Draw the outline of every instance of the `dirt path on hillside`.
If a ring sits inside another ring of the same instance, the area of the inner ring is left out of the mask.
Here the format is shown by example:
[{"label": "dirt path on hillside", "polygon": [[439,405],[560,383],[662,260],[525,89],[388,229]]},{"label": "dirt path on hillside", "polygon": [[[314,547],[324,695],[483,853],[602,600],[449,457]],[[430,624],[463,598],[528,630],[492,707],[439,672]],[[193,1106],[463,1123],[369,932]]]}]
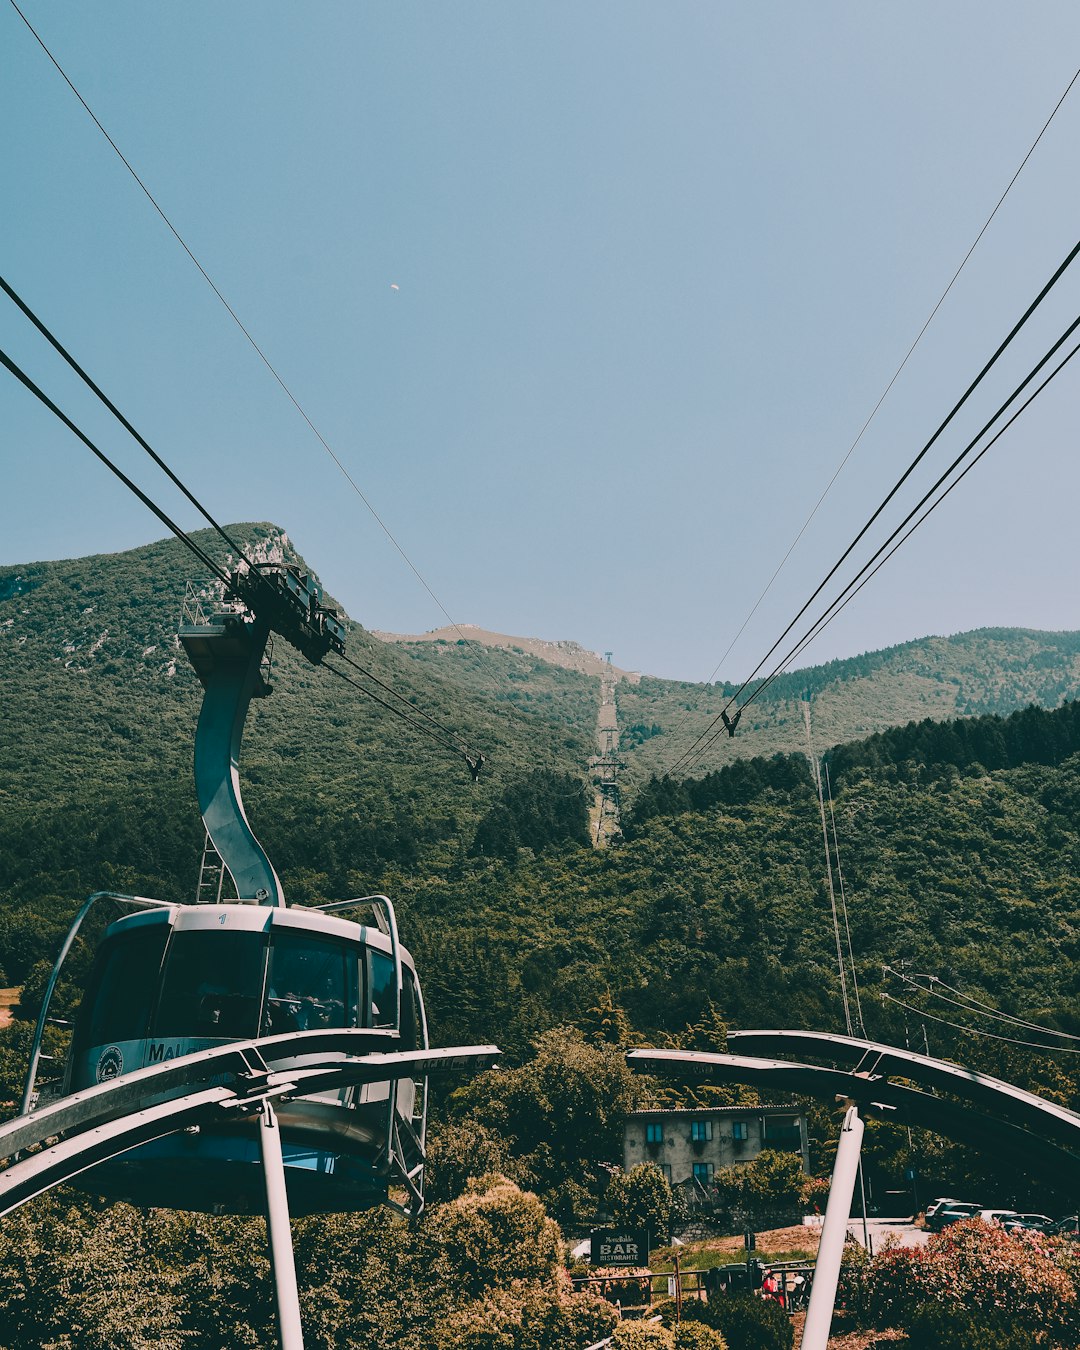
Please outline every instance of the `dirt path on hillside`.
[{"label": "dirt path on hillside", "polygon": [[21,987],[0,988],[0,1028],[9,1025],[13,1019],[13,1009],[18,1003],[22,992]]}]

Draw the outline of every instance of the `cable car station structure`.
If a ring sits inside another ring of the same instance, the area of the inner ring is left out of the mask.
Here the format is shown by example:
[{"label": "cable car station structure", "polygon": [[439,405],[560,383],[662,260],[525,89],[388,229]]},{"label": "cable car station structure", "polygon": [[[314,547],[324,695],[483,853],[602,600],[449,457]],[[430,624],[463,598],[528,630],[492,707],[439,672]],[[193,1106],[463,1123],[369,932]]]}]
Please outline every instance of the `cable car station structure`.
[{"label": "cable car station structure", "polygon": [[[633,1050],[626,1056],[632,1068],[655,1076],[702,1077],[846,1103],[822,1233],[801,1350],[826,1350],[860,1156],[865,1114],[931,1130],[988,1152],[1007,1152],[1017,1169],[1064,1186],[1080,1186],[1080,1114],[999,1079],[939,1059],[871,1041],[829,1033],[787,1030],[730,1031],[727,1036],[737,1053],[722,1054],[673,1050]],[[830,1060],[826,1066],[783,1057],[793,1055]]]},{"label": "cable car station structure", "polygon": [[[263,659],[273,630],[317,665],[329,651],[344,652],[345,627],[310,579],[295,567],[259,564],[231,575],[224,599],[207,614],[189,606],[178,635],[205,689],[195,740],[195,784],[208,841],[198,891],[203,895],[207,857],[217,857],[236,885],[237,899],[221,903],[219,880],[210,903],[180,904],[104,891],[90,896],[75,918],[50,977],[37,1023],[20,1116],[0,1128],[0,1156],[10,1160],[0,1179],[0,1214],[65,1180],[138,1205],[227,1213],[265,1212],[282,1350],[303,1347],[289,1215],[363,1210],[383,1203],[414,1219],[422,1212],[428,1075],[486,1067],[500,1053],[493,1045],[431,1050],[419,979],[412,958],[400,941],[393,903],[378,894],[314,907],[287,905],[280,879],[249,825],[241,799],[238,764],[249,701],[271,694]],[[42,1040],[60,971],[85,919],[104,900],[130,910],[106,927],[76,1021],[60,1099],[46,1104],[37,1086]]]}]

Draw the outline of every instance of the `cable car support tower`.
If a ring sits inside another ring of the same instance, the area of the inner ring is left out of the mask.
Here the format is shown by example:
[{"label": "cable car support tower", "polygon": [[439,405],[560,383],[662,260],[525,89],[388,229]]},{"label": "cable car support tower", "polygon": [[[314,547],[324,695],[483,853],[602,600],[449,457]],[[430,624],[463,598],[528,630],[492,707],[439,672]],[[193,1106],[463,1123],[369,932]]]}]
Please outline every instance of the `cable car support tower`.
[{"label": "cable car support tower", "polygon": [[[239,756],[248,707],[272,692],[266,655],[272,632],[283,637],[315,665],[329,652],[344,654],[346,627],[310,577],[294,566],[260,563],[231,573],[222,601],[211,605],[189,594],[178,636],[204,688],[194,751],[195,786],[206,837],[195,904],[179,905],[145,897],[95,893],[81,908],[62,946],[42,1000],[19,1117],[0,1128],[0,1215],[53,1186],[89,1174],[86,1188],[141,1204],[220,1212],[264,1211],[282,1350],[303,1350],[289,1214],[356,1210],[387,1203],[414,1220],[422,1211],[428,1074],[485,1068],[500,1052],[492,1045],[430,1050],[422,996],[411,958],[399,941],[393,904],[381,895],[309,907],[287,906],[280,878],[248,822],[240,791]],[[42,1040],[60,970],[88,913],[104,898],[133,910],[107,927],[75,1027],[62,1097],[47,1101],[37,1088]],[[369,908],[375,923],[362,925],[336,915]],[[221,901],[226,871],[238,898]]]}]

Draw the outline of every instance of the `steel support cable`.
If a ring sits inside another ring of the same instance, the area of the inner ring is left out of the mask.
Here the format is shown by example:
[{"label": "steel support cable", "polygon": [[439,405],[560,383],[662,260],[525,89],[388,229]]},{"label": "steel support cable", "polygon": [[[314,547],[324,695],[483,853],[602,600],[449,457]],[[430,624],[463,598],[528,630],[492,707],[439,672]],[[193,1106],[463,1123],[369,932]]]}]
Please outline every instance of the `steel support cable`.
[{"label": "steel support cable", "polygon": [[846,1031],[849,1038],[854,1034],[847,985],[847,980],[841,940],[830,850],[828,838],[820,765],[813,749],[809,703],[805,703],[803,709],[807,740],[807,752],[818,799],[826,865],[826,875],[842,1002]]},{"label": "steel support cable", "polygon": [[[863,588],[882,568],[900,547],[907,542],[923,522],[939,507],[952,490],[960,485],[976,465],[986,452],[992,448],[1003,436],[1017,419],[1038,397],[1049,383],[1060,374],[1077,353],[1080,352],[1080,343],[1072,349],[1050,373],[1027,400],[1017,409],[1003,426],[983,447],[975,457],[956,478],[942,493],[937,499],[928,506],[925,511],[904,535],[897,540],[879,562],[860,580],[859,585],[855,586],[855,582],[860,578],[854,578],[847,584],[853,588],[848,595],[841,591],[842,603],[840,596],[830,605],[828,610],[822,615],[801,640],[791,650],[772,674],[760,684],[746,702],[741,704],[743,708],[749,704],[772,683],[776,679],[783,674],[784,667],[788,666],[795,657],[800,655],[819,636],[837,616],[856,596]],[[888,547],[891,541],[895,539],[899,532],[910,520],[914,513],[912,511],[907,518],[898,527],[882,547],[875,555],[875,559],[883,549]],[[1078,318],[1070,327],[1068,332],[1072,332],[1080,322]],[[867,567],[872,566],[868,562]],[[923,498],[924,503],[927,498]],[[914,510],[919,510],[918,506]],[[1041,361],[1038,365],[1042,365]],[[993,417],[990,421],[994,421]]]},{"label": "steel support cable", "polygon": [[960,1024],[926,1011],[897,998],[891,994],[883,993],[882,998],[922,1018],[926,1018],[971,1036],[985,1038],[1055,1054],[1061,1053],[1080,1056],[1080,1050],[1064,1046],[1056,1046],[1033,1042],[974,1028]]},{"label": "steel support cable", "polygon": [[[931,974],[919,973],[910,976],[885,964],[883,972],[893,976],[917,991],[948,1003],[963,1011],[1034,1031],[1068,1040],[1080,1042],[1080,1036],[1038,1024],[1006,1012],[962,992]],[[958,996],[954,999],[938,991],[936,984]],[[920,984],[919,980],[929,980],[929,985]]]},{"label": "steel support cable", "polygon": [[[1078,348],[1074,348],[1013,414],[955,479],[900,538],[901,533],[955,470],[993,424],[1061,347],[1080,324],[1079,315],[1020,384],[890,535],[768,676],[739,707],[739,714],[773,683],[793,660],[827,627],[952,491],[1077,353]],[[709,737],[705,744],[684,756],[686,760],[700,756],[724,732],[722,727]]]},{"label": "steel support cable", "polygon": [[[884,390],[782,559],[707,679],[706,684],[711,684],[788,561],[886,399],[991,223],[1080,75],[1080,68],[1074,74],[986,220],[892,376]],[[677,733],[685,723],[688,715],[685,711],[673,734]]]},{"label": "steel support cable", "polygon": [[[31,378],[0,348],[0,362],[100,460],[192,553],[224,586],[227,592],[232,590],[231,577],[195,541],[93,442]],[[445,727],[349,658],[344,658],[357,669],[393,694],[415,712],[437,726],[448,735],[453,735]],[[404,716],[397,709],[353,681],[347,680],[395,715]],[[466,748],[450,746],[457,753],[463,754],[470,764],[474,763]],[[342,678],[348,679],[343,673],[324,663],[325,668]],[[426,731],[422,724],[410,718],[403,718],[420,730]],[[126,426],[126,419],[116,412]]]},{"label": "steel support cable", "polygon": [[831,779],[827,762],[822,759],[819,763],[818,774],[824,771],[832,834],[833,846],[840,889],[841,904],[849,963],[851,968],[852,984],[855,998],[857,1022],[862,1036],[866,1037],[862,1008],[849,922],[846,892],[840,857],[834,804],[831,786]]},{"label": "steel support cable", "polygon": [[343,653],[337,655],[348,665],[389,694],[413,713],[419,715],[446,736],[452,738],[456,735],[454,731],[383,680],[373,672]]},{"label": "steel support cable", "polygon": [[141,489],[102,451],[89,438],[54,402],[4,351],[0,349],[0,362],[64,424],[193,554],[228,588],[230,581],[228,574],[197,544]]},{"label": "steel support cable", "polygon": [[114,416],[218,534],[254,572],[254,565],[241,546],[227,534],[224,529],[135,428],[127,418],[26,303],[12,288],[4,278],[0,275],[0,288],[30,321]]},{"label": "steel support cable", "polygon": [[323,661],[323,668],[354,688],[423,735],[452,751],[456,756],[463,757],[471,764],[471,760],[466,747],[446,740],[438,735],[422,722],[411,717],[396,706],[362,685],[340,669]]},{"label": "steel support cable", "polygon": [[1053,289],[1080,252],[1079,240],[1054,272],[949,412],[815,590],[765,654],[690,749],[676,763],[669,772],[673,773],[694,756],[698,746],[707,739],[728,710],[736,703],[739,697],[825,588],[967,402],[986,376]]},{"label": "steel support cable", "polygon": [[479,648],[483,645],[473,643],[449,613],[345,466],[265,353],[171,221],[135,169],[105,128],[44,41],[15,0],[9,0],[13,8],[148,200],[287,397],[408,567],[450,625],[469,646]]}]

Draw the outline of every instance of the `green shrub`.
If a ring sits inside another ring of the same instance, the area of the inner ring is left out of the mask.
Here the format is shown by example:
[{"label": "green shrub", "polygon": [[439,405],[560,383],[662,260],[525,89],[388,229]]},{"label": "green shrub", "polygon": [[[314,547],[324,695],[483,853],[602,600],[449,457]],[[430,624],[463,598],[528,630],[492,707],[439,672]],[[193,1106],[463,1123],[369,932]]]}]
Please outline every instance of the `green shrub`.
[{"label": "green shrub", "polygon": [[788,1316],[775,1301],[749,1295],[719,1295],[706,1304],[693,1300],[683,1304],[683,1320],[689,1322],[701,1323],[721,1333],[729,1350],[793,1350],[793,1332]]},{"label": "green shrub", "polygon": [[586,1295],[559,1297],[554,1291],[537,1286],[520,1285],[488,1291],[483,1298],[458,1307],[434,1324],[423,1342],[427,1350],[548,1350],[556,1345],[562,1350],[583,1350],[611,1334],[616,1325],[616,1311],[602,1300]]},{"label": "green shrub", "polygon": [[728,1350],[727,1342],[720,1332],[698,1321],[689,1321],[681,1324],[675,1331],[675,1350]]},{"label": "green shrub", "polygon": [[911,1350],[1036,1350],[1037,1342],[1034,1334],[1003,1317],[970,1311],[956,1304],[927,1304],[915,1314],[910,1323],[908,1333]]},{"label": "green shrub", "polygon": [[612,1350],[675,1350],[675,1339],[671,1331],[659,1325],[639,1322],[622,1322],[618,1327],[611,1342]]},{"label": "green shrub", "polygon": [[1077,1295],[1071,1274],[1059,1266],[1054,1242],[1013,1236],[974,1219],[950,1226],[921,1248],[886,1247],[875,1257],[858,1268],[844,1269],[844,1298],[863,1324],[884,1327],[907,1327],[925,1305],[953,1305],[993,1319],[1005,1308],[1013,1322],[1034,1332],[1066,1330],[1078,1316]]}]

